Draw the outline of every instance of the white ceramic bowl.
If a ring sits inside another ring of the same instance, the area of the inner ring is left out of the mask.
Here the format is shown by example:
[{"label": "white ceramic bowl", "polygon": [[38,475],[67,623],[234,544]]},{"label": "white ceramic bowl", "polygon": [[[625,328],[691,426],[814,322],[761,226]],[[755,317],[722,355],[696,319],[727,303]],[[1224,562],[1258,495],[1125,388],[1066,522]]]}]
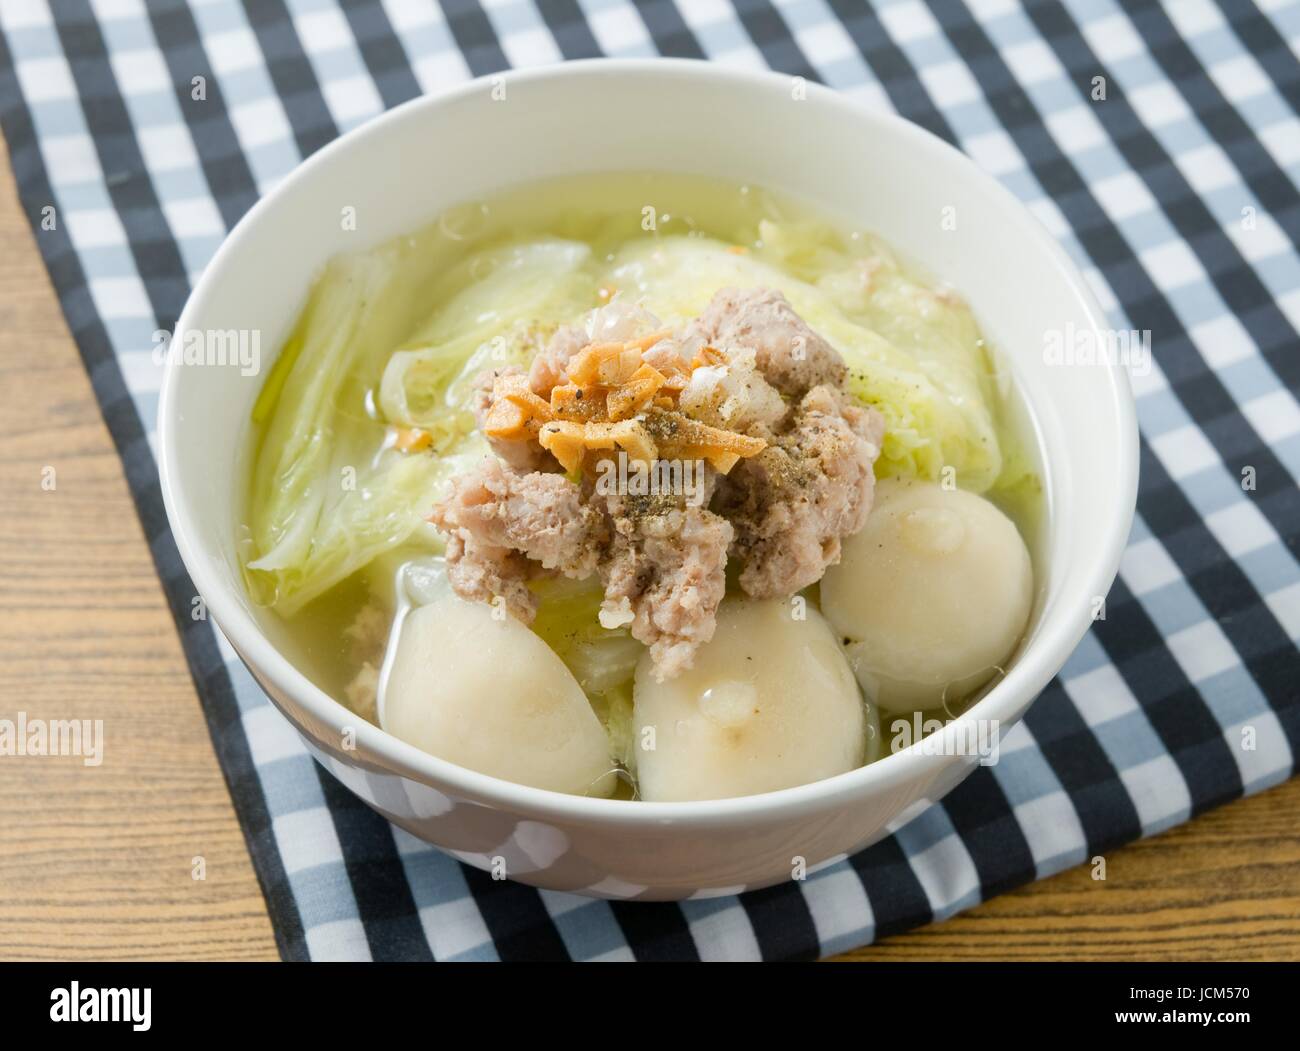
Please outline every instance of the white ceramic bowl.
[{"label": "white ceramic bowl", "polygon": [[[329,256],[413,230],[446,207],[530,180],[598,170],[662,170],[710,175],[787,191],[875,231],[966,297],[1014,373],[1041,432],[1050,507],[1036,609],[1025,646],[1005,678],[964,717],[941,730],[945,753],[955,751],[970,719],[996,720],[1008,730],[1062,665],[1089,625],[1095,599],[1110,588],[1130,525],[1136,494],[1137,438],[1131,393],[1123,367],[1049,365],[1043,352],[1046,331],[1095,332],[1105,321],[1084,281],[1052,238],[1008,192],[958,152],[910,122],[863,108],[827,90],[776,75],[737,73],[693,61],[581,61],[506,76],[504,101],[494,101],[489,80],[412,101],[350,133],[309,159],[244,218],[209,265],[178,323],[181,330],[257,329],[268,359],[287,335],[314,276]],[[315,756],[362,799],[402,827],[480,869],[503,857],[510,877],[543,887],[614,897],[683,898],[758,888],[790,877],[797,857],[811,868],[868,845],[953,788],[972,770],[977,757],[907,750],[829,780],[759,796],[694,803],[623,802],[563,795],[511,784],[432,757],[356,718],[282,656],[283,628],[274,616],[252,605],[242,587],[236,554],[241,458],[250,409],[270,361],[259,376],[244,378],[237,369],[167,364],[159,412],[161,476],[167,511],[185,564],[216,623]],[[359,231],[345,231],[338,219],[345,205],[356,209]],[[355,749],[342,747],[346,727],[355,727]]]}]

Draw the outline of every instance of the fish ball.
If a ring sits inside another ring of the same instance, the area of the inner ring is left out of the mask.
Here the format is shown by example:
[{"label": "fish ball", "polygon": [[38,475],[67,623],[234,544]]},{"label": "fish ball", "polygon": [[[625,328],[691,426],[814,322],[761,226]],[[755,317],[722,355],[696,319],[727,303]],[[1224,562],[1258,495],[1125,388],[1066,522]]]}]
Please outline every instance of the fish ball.
[{"label": "fish ball", "polygon": [[729,597],[719,607],[715,636],[698,651],[693,667],[664,682],[657,682],[649,655],[642,658],[636,670],[634,692],[634,752],[641,799],[657,801],[706,800],[755,794],[806,784],[856,768],[865,758],[866,710],[852,672],[827,622],[812,608],[785,600],[753,601]]},{"label": "fish ball", "polygon": [[606,796],[616,787],[606,734],[574,676],[544,641],[513,617],[495,618],[492,607],[448,595],[411,611],[402,622],[397,648],[383,685],[383,729],[428,753],[470,769],[524,785],[567,793]]},{"label": "fish ball", "polygon": [[927,709],[955,700],[985,684],[1010,657],[1025,630],[1033,597],[1033,578],[1029,554],[1014,524],[988,500],[969,492],[944,489],[931,483],[888,481],[878,487],[875,505],[862,531],[844,542],[842,560],[826,572],[821,584],[821,609],[845,645],[855,672],[868,698],[890,711]]}]

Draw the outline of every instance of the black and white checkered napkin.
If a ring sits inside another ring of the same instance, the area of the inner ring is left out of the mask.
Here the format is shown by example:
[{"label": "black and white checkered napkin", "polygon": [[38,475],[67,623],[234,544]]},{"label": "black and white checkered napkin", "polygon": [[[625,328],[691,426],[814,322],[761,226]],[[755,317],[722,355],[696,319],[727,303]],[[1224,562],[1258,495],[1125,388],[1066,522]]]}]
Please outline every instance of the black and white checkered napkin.
[{"label": "black and white checkered napkin", "polygon": [[[789,958],[831,953],[933,920],[1290,776],[1300,742],[1300,489],[1300,120],[1300,3],[1185,0],[1169,5],[1109,0],[881,0],[688,0],[101,0],[0,0],[0,105],[20,194],[126,469],[287,958]],[[734,898],[656,905],[594,901],[490,880],[389,826],[317,767],[210,625],[190,619],[191,588],[164,520],[151,444],[160,372],[151,350],[154,330],[173,328],[189,289],[229,227],[304,156],[384,108],[477,74],[599,54],[687,56],[818,79],[872,106],[892,108],[961,148],[1004,181],[1053,231],[1088,275],[1118,329],[1152,331],[1156,367],[1135,379],[1142,433],[1139,515],[1104,618],[1008,739],[1000,757],[889,839],[804,881]]]}]

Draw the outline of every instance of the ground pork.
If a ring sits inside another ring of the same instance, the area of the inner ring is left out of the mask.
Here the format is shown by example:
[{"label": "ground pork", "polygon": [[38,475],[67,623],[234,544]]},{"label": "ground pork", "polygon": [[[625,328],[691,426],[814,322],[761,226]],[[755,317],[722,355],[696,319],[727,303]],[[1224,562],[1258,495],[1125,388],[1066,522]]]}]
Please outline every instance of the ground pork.
[{"label": "ground pork", "polygon": [[606,597],[602,606],[603,624],[629,623],[632,636],[649,646],[657,678],[662,681],[691,666],[698,647],[713,637],[717,609],[724,595],[727,552],[735,533],[728,521],[703,508],[686,505],[648,512],[643,499],[628,497],[611,497],[607,504],[612,527],[611,544],[600,569]]},{"label": "ground pork", "polygon": [[446,561],[449,581],[462,597],[488,601],[497,596],[503,597],[510,612],[528,624],[536,613],[536,599],[525,585],[535,565],[579,579],[595,573],[606,525],[599,510],[584,503],[580,489],[558,473],[518,473],[495,459],[487,458],[471,473],[457,479],[449,495],[435,506],[428,519],[448,534]]},{"label": "ground pork", "polygon": [[377,698],[379,673],[388,639],[391,618],[377,602],[371,600],[362,607],[343,633],[353,662],[359,664],[359,671],[343,689],[349,708],[364,719],[377,725]]},{"label": "ground pork", "polygon": [[747,289],[726,288],[717,292],[704,311],[688,328],[686,339],[701,338],[727,353],[742,345],[755,350],[757,367],[771,385],[789,398],[800,398],[813,387],[825,384],[841,386],[847,374],[846,366],[837,351],[802,320],[779,290],[762,288]]},{"label": "ground pork", "polygon": [[[870,508],[883,422],[878,412],[859,406],[842,391],[846,368],[835,350],[802,322],[778,291],[729,289],[718,293],[700,319],[642,352],[644,362],[675,376],[691,375],[678,400],[682,414],[710,426],[765,439],[768,448],[736,463],[725,477],[706,467],[702,502],[690,501],[684,493],[606,491],[590,457],[580,486],[556,472],[557,463],[533,441],[492,442],[497,455],[457,482],[449,496],[435,507],[429,519],[447,535],[446,562],[451,587],[464,598],[490,602],[502,597],[512,615],[531,624],[537,604],[527,580],[545,570],[581,579],[597,573],[606,591],[599,618],[605,627],[629,626],[632,636],[649,646],[658,678],[668,678],[691,666],[698,647],[713,637],[729,553],[745,560],[740,586],[754,597],[785,597],[813,583],[839,558],[841,540],[861,528]],[[591,342],[625,341],[659,329],[658,319],[641,308],[615,301],[590,314],[583,326],[560,328],[534,360],[528,375],[529,388],[542,397],[569,380],[566,370],[573,355]],[[493,374],[480,382],[476,409],[481,423],[490,404]],[[726,359],[710,358],[709,345]]]},{"label": "ground pork", "polygon": [[859,406],[835,387],[814,387],[800,402],[785,431],[758,456],[740,463],[721,483],[713,507],[733,524],[737,533],[731,552],[746,562],[739,581],[746,593],[756,598],[785,597],[819,580],[827,567],[839,560],[842,539],[860,530],[870,510],[874,487],[874,467],[883,434],[883,419],[877,411]]},{"label": "ground pork", "polygon": [[353,655],[363,659],[374,659],[382,653],[387,643],[390,618],[378,603],[371,601],[362,607],[344,632]]},{"label": "ground pork", "polygon": [[542,398],[548,398],[552,389],[556,386],[566,383],[568,379],[565,369],[570,359],[591,341],[582,329],[569,326],[561,326],[533,360],[529,372],[529,387]]},{"label": "ground pork", "polygon": [[[598,572],[606,590],[601,621],[612,627],[627,623],[634,637],[651,647],[658,675],[671,675],[690,665],[697,647],[713,635],[717,607],[725,591],[725,565],[734,530],[724,519],[673,494],[642,497],[599,493],[590,484],[585,492],[558,474],[519,474],[491,459],[472,474],[459,480],[448,497],[435,507],[430,519],[448,534],[446,561],[449,582],[459,596],[476,602],[503,599],[510,614],[529,624],[536,614],[536,595],[525,585],[539,567],[582,579]],[[713,473],[708,472],[704,497],[712,493]]]},{"label": "ground pork", "polygon": [[362,663],[357,673],[344,689],[344,694],[351,711],[372,724],[378,725],[377,701],[379,681],[379,667],[368,661]]},{"label": "ground pork", "polygon": [[456,594],[467,600],[493,604],[501,598],[509,613],[525,624],[531,624],[537,612],[537,597],[526,585],[536,571],[524,555],[508,548],[488,544],[476,539],[469,528],[450,534],[445,548],[445,563],[448,580]]}]

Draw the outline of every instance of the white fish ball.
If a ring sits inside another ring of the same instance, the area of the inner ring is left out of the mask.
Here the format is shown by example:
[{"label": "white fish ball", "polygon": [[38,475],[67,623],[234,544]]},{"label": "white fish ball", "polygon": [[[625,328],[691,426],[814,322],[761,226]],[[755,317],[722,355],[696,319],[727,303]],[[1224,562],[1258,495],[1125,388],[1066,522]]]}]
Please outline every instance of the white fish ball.
[{"label": "white fish ball", "polygon": [[401,624],[401,635],[383,687],[383,726],[389,733],[431,754],[464,767],[520,784],[567,793],[608,796],[616,783],[604,730],[574,676],[544,641],[513,617],[494,617],[492,607],[448,595],[411,611]]},{"label": "white fish ball", "polygon": [[890,711],[927,709],[958,699],[985,684],[1012,655],[1025,630],[1033,598],[1033,577],[1029,553],[1015,525],[988,500],[966,491],[945,489],[930,483],[887,481],[878,486],[875,505],[863,529],[844,543],[842,560],[826,572],[821,584],[821,609],[845,645],[855,672],[868,698]]},{"label": "white fish ball", "polygon": [[756,794],[809,783],[853,769],[864,762],[866,709],[848,664],[829,626],[816,610],[787,600],[753,601],[730,597],[720,605],[714,638],[699,649],[693,668],[659,683],[648,655],[641,660],[635,675],[633,749],[641,798],[648,800],[706,800]]}]

